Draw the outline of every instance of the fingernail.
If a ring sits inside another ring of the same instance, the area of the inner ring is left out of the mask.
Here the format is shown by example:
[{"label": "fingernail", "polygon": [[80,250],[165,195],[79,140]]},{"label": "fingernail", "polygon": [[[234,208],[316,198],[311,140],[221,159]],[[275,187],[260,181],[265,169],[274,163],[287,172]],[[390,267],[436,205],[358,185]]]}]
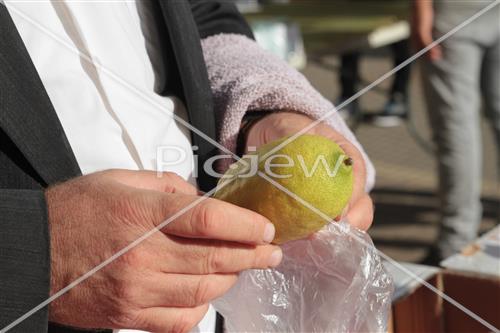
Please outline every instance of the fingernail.
[{"label": "fingernail", "polygon": [[279,265],[280,264],[283,257],[283,254],[281,248],[279,248],[273,252],[270,257],[269,262],[269,266],[271,267],[275,267]]},{"label": "fingernail", "polygon": [[275,228],[273,224],[271,223],[267,223],[267,224],[265,227],[263,239],[263,241],[267,243],[271,243],[273,240],[275,236]]}]

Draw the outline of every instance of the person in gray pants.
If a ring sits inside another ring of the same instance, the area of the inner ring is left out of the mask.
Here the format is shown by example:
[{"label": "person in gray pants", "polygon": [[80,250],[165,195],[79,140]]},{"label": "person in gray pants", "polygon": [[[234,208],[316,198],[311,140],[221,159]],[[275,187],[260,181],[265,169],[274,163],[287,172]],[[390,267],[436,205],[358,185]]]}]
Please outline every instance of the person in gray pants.
[{"label": "person in gray pants", "polygon": [[[500,6],[497,5],[440,44],[429,51],[422,63],[423,82],[430,122],[437,149],[439,183],[440,207],[442,218],[438,241],[430,256],[434,258],[434,263],[459,251],[476,237],[482,215],[482,210],[480,200],[482,172],[481,111],[481,101],[495,133],[496,139],[496,150],[484,153],[498,155],[500,144]],[[423,48],[475,14],[494,1],[440,1],[416,0],[414,4],[413,37],[419,48]]]}]

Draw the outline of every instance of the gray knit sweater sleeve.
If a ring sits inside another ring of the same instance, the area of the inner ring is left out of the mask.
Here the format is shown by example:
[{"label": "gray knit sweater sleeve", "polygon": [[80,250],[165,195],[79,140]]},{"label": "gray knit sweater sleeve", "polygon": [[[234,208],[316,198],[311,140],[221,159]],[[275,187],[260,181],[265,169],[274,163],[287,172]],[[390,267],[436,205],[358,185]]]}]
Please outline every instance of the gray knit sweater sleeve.
[{"label": "gray knit sweater sleeve", "polygon": [[256,42],[242,35],[230,34],[221,34],[206,38],[202,41],[202,45],[214,99],[220,143],[233,152],[236,147],[236,141],[243,116],[248,111],[273,110],[289,110],[302,113],[316,119],[321,117],[327,113],[331,114],[324,121],[351,141],[363,154],[367,169],[367,177],[366,190],[369,191],[374,186],[375,171],[371,162],[355,137],[336,111],[333,105],[318,92],[312,86],[304,76],[277,57],[259,47]]}]

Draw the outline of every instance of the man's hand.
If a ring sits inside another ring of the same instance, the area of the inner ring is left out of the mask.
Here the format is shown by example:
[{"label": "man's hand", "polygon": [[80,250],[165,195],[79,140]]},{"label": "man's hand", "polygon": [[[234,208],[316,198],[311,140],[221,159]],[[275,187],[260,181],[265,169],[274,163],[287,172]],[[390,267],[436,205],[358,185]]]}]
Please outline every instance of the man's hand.
[{"label": "man's hand", "polygon": [[[253,212],[213,199],[206,199],[177,218],[171,223],[55,301],[49,305],[50,321],[83,328],[132,328],[158,332],[186,332],[196,325],[204,316],[210,301],[222,295],[236,282],[238,273],[247,269],[272,267],[279,264],[282,254],[280,248],[267,244],[274,238],[274,227],[267,219]],[[167,219],[198,199],[196,189],[175,174],[165,173],[158,179],[155,172],[145,172],[114,170],[84,176],[47,189],[46,196],[48,204],[51,241],[51,294],[55,293]]]},{"label": "man's hand", "polygon": [[[417,0],[413,2],[412,32],[412,43],[417,50],[421,50],[429,45],[433,42],[433,27],[434,13],[432,1],[426,0]],[[436,61],[442,59],[442,49],[440,45],[436,45],[428,51],[425,55],[426,58],[432,61]]]},{"label": "man's hand", "polygon": [[[373,220],[373,204],[371,199],[364,189],[366,178],[366,170],[364,161],[362,156],[358,149],[347,140],[339,133],[327,125],[320,123],[307,132],[310,134],[320,135],[330,139],[340,145],[347,155],[353,159],[354,184],[353,193],[346,212],[346,217],[350,224],[360,229],[367,230],[370,226]],[[288,135],[292,135],[298,132],[313,122],[309,117],[295,113],[287,112],[277,112],[264,117],[251,127],[247,139],[247,147],[258,147],[261,145]]]}]

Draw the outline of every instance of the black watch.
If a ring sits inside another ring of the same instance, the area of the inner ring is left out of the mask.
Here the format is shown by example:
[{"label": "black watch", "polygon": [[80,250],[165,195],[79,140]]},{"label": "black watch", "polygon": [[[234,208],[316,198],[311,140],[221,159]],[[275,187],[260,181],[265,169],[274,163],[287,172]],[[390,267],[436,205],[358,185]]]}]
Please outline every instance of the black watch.
[{"label": "black watch", "polygon": [[267,116],[276,112],[270,111],[253,111],[251,112],[247,112],[244,116],[242,120],[240,129],[237,137],[236,154],[241,157],[245,152],[246,145],[248,134],[250,130],[258,121]]}]

